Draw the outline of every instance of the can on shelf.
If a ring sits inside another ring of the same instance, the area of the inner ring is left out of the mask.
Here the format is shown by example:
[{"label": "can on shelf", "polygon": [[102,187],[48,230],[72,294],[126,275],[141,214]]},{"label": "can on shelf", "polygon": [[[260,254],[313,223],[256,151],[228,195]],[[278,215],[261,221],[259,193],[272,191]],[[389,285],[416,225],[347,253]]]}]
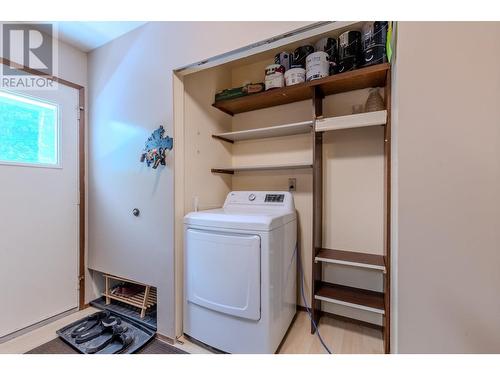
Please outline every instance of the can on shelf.
[{"label": "can on shelf", "polygon": [[357,68],[362,65],[361,38],[361,32],[357,31],[346,31],[339,36],[338,47],[339,55],[338,64],[336,68],[336,73],[341,73],[345,71],[353,70]]},{"label": "can on shelf", "polygon": [[274,61],[276,65],[277,64],[281,65],[285,68],[285,72],[286,71],[290,69],[290,65],[291,55],[287,52],[281,52],[277,54],[276,53]]},{"label": "can on shelf", "polygon": [[284,75],[285,69],[282,65],[278,64],[271,64],[266,67],[265,72],[265,89],[268,90],[275,88],[279,88],[284,87]]},{"label": "can on shelf", "polygon": [[310,45],[306,45],[304,46],[298,47],[298,48],[294,50],[291,60],[291,64],[290,67],[293,68],[305,68],[305,66],[306,58],[309,54],[314,52],[314,47]]},{"label": "can on shelf", "polygon": [[306,59],[306,80],[309,81],[322,78],[329,76],[330,66],[329,57],[327,53],[322,51],[320,51],[309,54]]},{"label": "can on shelf", "polygon": [[329,57],[330,67],[330,74],[334,74],[335,68],[337,64],[338,60],[338,44],[337,39],[329,37],[325,37],[318,40],[315,44],[315,51],[322,51],[327,53]]},{"label": "can on shelf", "polygon": [[301,68],[294,68],[287,70],[284,75],[286,86],[291,86],[300,83],[305,82],[305,77],[306,73],[305,69]]},{"label": "can on shelf", "polygon": [[388,23],[387,21],[377,21],[373,22],[366,22],[363,26],[361,39],[363,58],[363,63],[365,66],[387,62],[386,51],[386,46]]}]

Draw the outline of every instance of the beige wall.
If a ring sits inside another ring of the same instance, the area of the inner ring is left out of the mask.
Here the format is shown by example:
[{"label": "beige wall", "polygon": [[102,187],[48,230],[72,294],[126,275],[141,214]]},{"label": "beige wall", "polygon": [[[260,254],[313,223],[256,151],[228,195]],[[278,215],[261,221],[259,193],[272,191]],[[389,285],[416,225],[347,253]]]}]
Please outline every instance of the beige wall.
[{"label": "beige wall", "polygon": [[[144,167],[138,160],[146,139],[154,129],[163,123],[169,136],[173,135],[173,85],[177,82],[172,78],[174,69],[302,27],[311,22],[151,22],[89,53],[90,114],[89,128],[89,261],[92,268],[151,284],[158,287],[158,332],[171,337],[175,337],[175,266],[174,243],[174,185],[173,160],[178,144],[174,137],[174,152],[169,158],[167,167],[154,170]],[[135,207],[141,208],[141,216],[135,219],[130,212]]]},{"label": "beige wall", "polygon": [[399,22],[396,78],[397,92],[396,146],[397,150],[398,238],[394,248],[397,252],[398,283],[397,288],[398,311],[397,338],[399,353],[455,353],[500,352],[500,197],[500,23],[413,23]]},{"label": "beige wall", "polygon": [[185,144],[184,161],[184,168],[185,172],[183,188],[184,192],[184,214],[192,211],[219,208],[232,188],[231,175],[216,175],[211,172],[211,168],[218,167],[230,166],[232,157],[232,144],[213,139],[211,135],[231,131],[231,117],[211,106],[214,94],[214,88],[221,87],[230,87],[231,72],[221,67],[217,67],[203,71],[199,73],[187,76],[184,81],[184,122],[190,126],[184,126],[184,138],[189,141]]}]

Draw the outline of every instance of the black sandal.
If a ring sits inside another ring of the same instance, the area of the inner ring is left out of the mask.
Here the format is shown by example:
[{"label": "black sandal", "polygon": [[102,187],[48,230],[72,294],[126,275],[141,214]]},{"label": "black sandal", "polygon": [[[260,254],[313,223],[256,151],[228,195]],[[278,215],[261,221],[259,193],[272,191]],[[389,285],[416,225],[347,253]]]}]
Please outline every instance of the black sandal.
[{"label": "black sandal", "polygon": [[111,316],[100,321],[100,322],[96,329],[87,331],[81,334],[75,338],[75,341],[78,345],[84,343],[98,337],[105,333],[113,333],[113,329],[116,325],[117,329],[121,323],[121,319],[117,317]]},{"label": "black sandal", "polygon": [[93,347],[87,348],[86,353],[89,354],[118,354],[123,352],[134,341],[132,337],[125,334],[126,330],[119,326],[114,326],[116,327],[112,327],[113,334],[101,343]]},{"label": "black sandal", "polygon": [[106,319],[109,318],[109,312],[104,311],[100,311],[90,315],[79,325],[71,332],[71,337],[75,338],[76,337],[90,330],[96,326],[100,323],[102,319]]}]

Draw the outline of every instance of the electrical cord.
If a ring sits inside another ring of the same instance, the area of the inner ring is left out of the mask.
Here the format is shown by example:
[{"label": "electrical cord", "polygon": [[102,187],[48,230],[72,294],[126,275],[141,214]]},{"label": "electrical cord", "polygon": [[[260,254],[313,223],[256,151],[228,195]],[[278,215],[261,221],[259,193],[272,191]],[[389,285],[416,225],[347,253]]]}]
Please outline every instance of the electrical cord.
[{"label": "electrical cord", "polygon": [[314,320],[310,308],[307,304],[304,291],[304,274],[300,255],[298,250],[298,246],[296,244],[295,251],[297,255],[298,265],[300,276],[301,285],[300,286],[303,303],[309,316],[311,322],[315,328],[315,332],[319,339],[322,345],[328,354],[333,354],[324,341]]}]

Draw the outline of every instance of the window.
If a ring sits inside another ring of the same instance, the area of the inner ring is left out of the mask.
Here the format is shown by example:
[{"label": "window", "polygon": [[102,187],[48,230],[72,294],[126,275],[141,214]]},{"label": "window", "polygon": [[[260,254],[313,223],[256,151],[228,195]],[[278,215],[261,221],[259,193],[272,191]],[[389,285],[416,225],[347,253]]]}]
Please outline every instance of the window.
[{"label": "window", "polygon": [[0,163],[11,163],[54,166],[59,165],[59,142],[58,109],[56,105],[0,90]]}]

